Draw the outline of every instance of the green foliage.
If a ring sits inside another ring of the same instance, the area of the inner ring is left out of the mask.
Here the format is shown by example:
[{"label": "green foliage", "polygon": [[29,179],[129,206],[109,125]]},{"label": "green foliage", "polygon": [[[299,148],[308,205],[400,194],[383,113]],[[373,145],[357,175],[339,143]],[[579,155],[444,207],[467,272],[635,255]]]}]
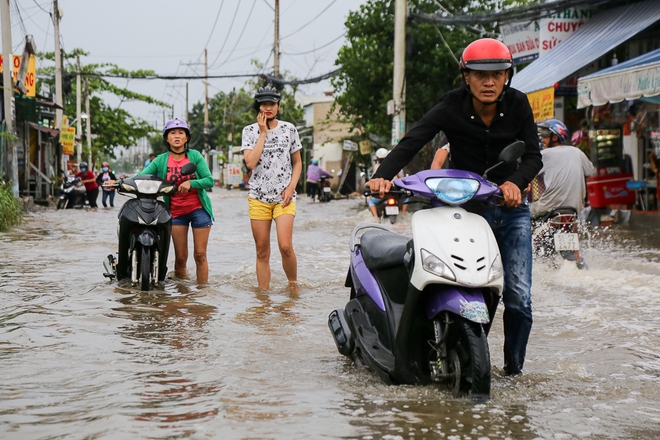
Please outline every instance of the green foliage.
[{"label": "green foliage", "polygon": [[[350,13],[345,24],[347,44],[341,48],[335,64],[341,66],[341,73],[332,79],[332,83],[336,91],[336,103],[341,106],[341,111],[351,122],[353,126],[373,135],[389,137],[391,130],[391,117],[386,114],[387,102],[392,99],[392,86],[394,30],[394,0],[369,0],[356,11]],[[486,28],[443,26],[409,19],[407,23],[406,60],[406,117],[408,122],[417,121],[438,102],[442,95],[461,84],[457,61],[466,45],[475,39],[488,34],[493,30],[492,26]],[[491,2],[471,2],[464,0],[451,0],[441,2],[453,15],[484,12],[502,6]],[[438,14],[442,13],[437,0],[409,0],[408,5],[410,13]]]},{"label": "green foliage", "polygon": [[[83,90],[76,90],[76,55],[88,55],[80,49],[75,49],[71,52],[64,54],[65,65],[64,80],[64,88],[65,114],[75,119],[76,113],[76,94],[81,93],[84,112],[85,84],[86,79],[89,86],[92,142],[92,157],[106,157],[115,158],[115,147],[128,147],[136,144],[138,139],[151,135],[155,131],[151,124],[140,118],[133,117],[130,113],[120,106],[125,102],[130,101],[140,101],[168,108],[169,105],[150,96],[137,93],[114,84],[99,75],[111,75],[128,79],[153,76],[156,72],[144,70],[129,71],[108,63],[83,65],[81,69],[81,83]],[[47,82],[54,86],[54,66],[48,66],[38,70],[39,77],[47,77]],[[101,96],[106,93],[114,94],[121,100],[117,107],[111,107],[102,100]],[[38,53],[40,59],[54,60],[54,53]],[[88,155],[87,143],[83,136],[83,156]]]},{"label": "green foliage", "polygon": [[23,213],[20,201],[13,196],[12,188],[10,183],[2,183],[0,186],[0,231],[5,231],[12,227],[21,224]]},{"label": "green foliage", "polygon": [[[243,127],[256,122],[256,115],[253,109],[254,95],[261,84],[251,81],[247,81],[246,86],[240,89],[235,89],[228,93],[220,92],[209,98],[209,115],[208,142],[209,148],[226,152],[227,146],[241,146]],[[204,149],[204,103],[196,103],[189,114],[189,122],[191,129],[190,147],[200,150]],[[303,109],[295,102],[294,94],[286,89],[281,90],[282,98],[280,114],[280,119],[290,122],[298,126],[303,123]],[[157,151],[154,143],[151,150]]]}]

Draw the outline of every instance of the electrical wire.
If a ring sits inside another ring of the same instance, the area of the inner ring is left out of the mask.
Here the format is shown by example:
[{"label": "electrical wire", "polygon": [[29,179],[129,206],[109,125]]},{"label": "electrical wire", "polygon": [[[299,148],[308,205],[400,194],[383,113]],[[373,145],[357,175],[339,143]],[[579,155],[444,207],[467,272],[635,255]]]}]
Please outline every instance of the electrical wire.
[{"label": "electrical wire", "polygon": [[234,52],[236,48],[240,42],[246,28],[249,22],[249,18],[251,17],[253,11],[256,4],[256,0],[253,0],[253,3],[249,13],[248,12],[248,17],[246,21],[245,22],[240,34],[237,39],[236,43],[225,60],[219,66],[223,66],[228,60]]},{"label": "electrical wire", "polygon": [[216,16],[216,18],[210,34],[208,39],[204,47],[207,48],[209,43],[211,39],[218,21],[224,2],[224,0],[221,1],[220,7]]},{"label": "electrical wire", "polygon": [[333,5],[338,0],[334,0],[327,6],[318,14],[307,23],[293,32],[287,35],[280,38],[280,40],[286,39],[287,38],[295,34],[309,25],[313,22]]},{"label": "electrical wire", "polygon": [[294,53],[283,52],[280,54],[291,56],[303,55],[315,52],[328,46],[340,39],[346,35],[346,31],[344,33],[327,43],[326,44],[309,51]]},{"label": "electrical wire", "polygon": [[236,18],[240,5],[240,0],[239,2],[238,0],[236,9],[226,36],[221,48],[216,58],[211,64],[211,66],[215,65],[215,63],[218,59],[227,42],[232,29],[234,24],[236,20]]}]

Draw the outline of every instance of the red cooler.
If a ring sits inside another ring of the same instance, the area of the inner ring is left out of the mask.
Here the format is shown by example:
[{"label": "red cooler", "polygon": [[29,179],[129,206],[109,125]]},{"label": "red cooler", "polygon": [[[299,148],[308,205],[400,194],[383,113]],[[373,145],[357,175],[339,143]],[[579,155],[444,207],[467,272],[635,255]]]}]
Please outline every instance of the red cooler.
[{"label": "red cooler", "polygon": [[611,174],[587,178],[587,190],[589,203],[592,208],[604,208],[608,205],[619,204],[631,205],[635,203],[635,192],[627,188],[626,183],[634,178],[632,174]]}]

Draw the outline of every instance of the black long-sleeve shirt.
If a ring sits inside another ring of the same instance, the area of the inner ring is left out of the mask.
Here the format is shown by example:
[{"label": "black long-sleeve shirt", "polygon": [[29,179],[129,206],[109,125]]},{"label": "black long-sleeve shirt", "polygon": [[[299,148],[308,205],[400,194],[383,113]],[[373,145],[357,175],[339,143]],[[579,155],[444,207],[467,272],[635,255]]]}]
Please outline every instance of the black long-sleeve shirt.
[{"label": "black long-sleeve shirt", "polygon": [[497,104],[497,113],[488,127],[473,109],[472,97],[465,87],[446,93],[440,100],[398,144],[383,161],[372,178],[383,178],[390,180],[405,166],[411,161],[415,154],[440,131],[444,132],[451,146],[451,154],[452,168],[471,171],[481,175],[489,168],[497,163],[497,158],[504,147],[518,140],[525,141],[526,151],[519,163],[501,165],[489,173],[488,179],[500,185],[507,180],[515,184],[523,191],[542,167],[542,158],[539,148],[539,140],[532,110],[526,95],[515,89],[508,89],[502,101]]}]

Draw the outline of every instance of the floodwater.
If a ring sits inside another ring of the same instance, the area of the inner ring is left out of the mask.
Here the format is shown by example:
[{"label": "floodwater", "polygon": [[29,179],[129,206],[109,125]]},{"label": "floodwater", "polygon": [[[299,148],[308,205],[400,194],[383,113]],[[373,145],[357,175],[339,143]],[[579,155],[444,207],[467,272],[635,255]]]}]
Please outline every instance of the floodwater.
[{"label": "floodwater", "polygon": [[[348,237],[357,222],[371,220],[363,200],[334,200],[325,205],[300,199],[293,237],[299,264],[300,293],[289,295],[273,233],[272,290],[267,293],[256,290],[253,243],[248,222],[246,192],[215,189],[211,194],[216,218],[209,244],[210,281],[205,287],[190,281],[168,280],[163,288],[146,294],[103,279],[102,259],[116,250],[116,217],[118,210],[44,210],[28,215],[20,228],[0,235],[0,437],[4,439],[305,439],[659,439],[660,435],[660,228],[611,227],[595,230],[583,253],[590,270],[581,272],[568,262],[556,270],[540,263],[535,265],[533,293],[535,319],[523,376],[503,378],[501,307],[489,339],[494,372],[491,401],[477,403],[451,397],[449,391],[432,386],[388,386],[338,353],[327,326],[327,314],[348,302],[348,290],[343,286],[348,265]],[[402,232],[409,232],[409,216],[394,227]]]}]

